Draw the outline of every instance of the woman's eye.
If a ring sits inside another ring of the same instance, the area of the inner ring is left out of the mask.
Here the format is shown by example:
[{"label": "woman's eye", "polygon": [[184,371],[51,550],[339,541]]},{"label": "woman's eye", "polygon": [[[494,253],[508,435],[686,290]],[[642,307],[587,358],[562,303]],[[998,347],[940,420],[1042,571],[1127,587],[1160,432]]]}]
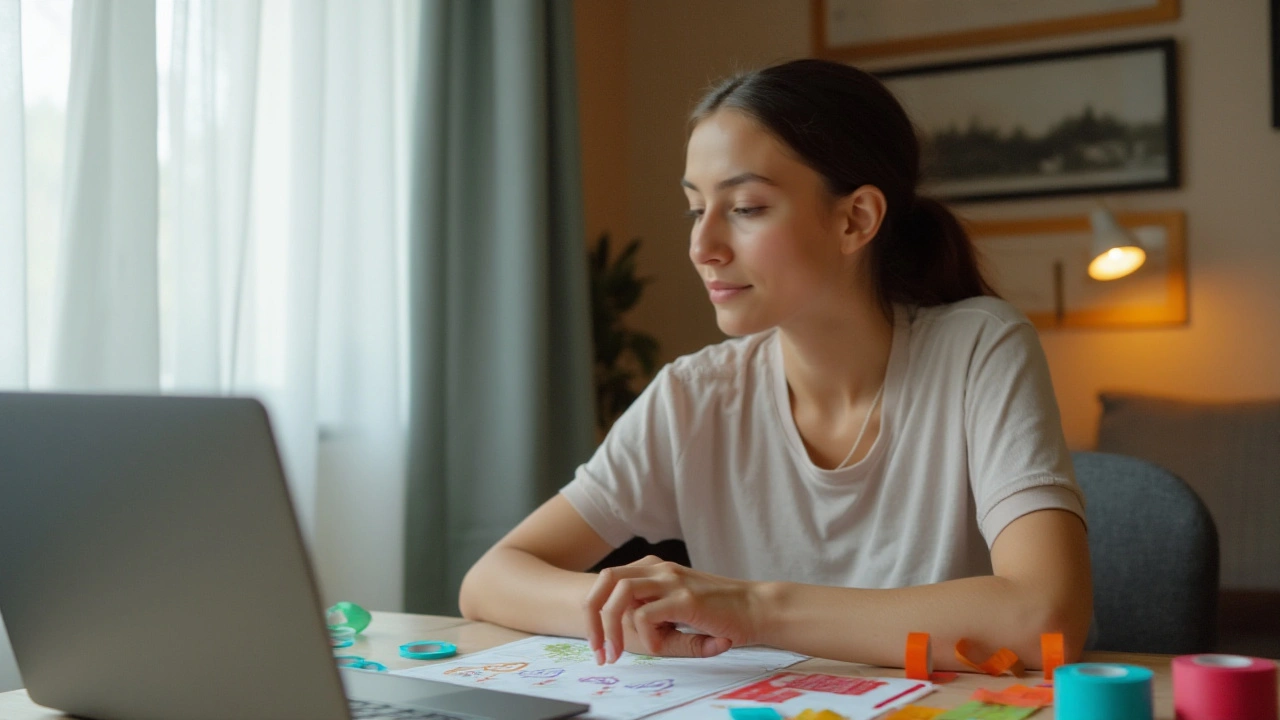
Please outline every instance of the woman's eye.
[{"label": "woman's eye", "polygon": [[766,208],[762,206],[748,206],[746,207],[736,207],[733,209],[733,213],[741,217],[752,217],[762,213]]},{"label": "woman's eye", "polygon": [[704,213],[704,209],[700,208],[691,208],[686,212],[686,216],[692,219],[696,219],[701,217]]}]

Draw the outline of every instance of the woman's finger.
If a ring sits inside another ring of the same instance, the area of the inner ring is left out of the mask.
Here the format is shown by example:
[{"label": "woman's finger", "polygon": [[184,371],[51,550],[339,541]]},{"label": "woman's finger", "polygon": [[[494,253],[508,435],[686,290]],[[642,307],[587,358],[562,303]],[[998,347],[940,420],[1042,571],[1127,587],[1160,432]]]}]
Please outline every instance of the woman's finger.
[{"label": "woman's finger", "polygon": [[586,639],[590,648],[593,652],[598,665],[604,664],[603,640],[604,636],[601,619],[601,609],[611,594],[616,581],[615,576],[617,568],[607,568],[602,570],[591,589],[583,599],[582,608],[585,615],[586,625]]},{"label": "woman's finger", "polygon": [[655,580],[642,577],[638,578],[624,578],[616,582],[612,594],[601,609],[601,623],[604,634],[604,652],[605,662],[610,663],[616,662],[625,647],[625,639],[624,616],[630,611],[651,599],[662,596],[663,590],[662,584]]},{"label": "woman's finger", "polygon": [[629,565],[606,568],[600,572],[593,586],[583,600],[582,607],[586,617],[586,638],[589,646],[594,653],[598,664],[604,664],[606,660],[603,644],[606,638],[601,619],[602,608],[612,594],[615,586],[622,579],[646,576],[654,572],[654,567],[665,562],[653,556],[649,556]]}]

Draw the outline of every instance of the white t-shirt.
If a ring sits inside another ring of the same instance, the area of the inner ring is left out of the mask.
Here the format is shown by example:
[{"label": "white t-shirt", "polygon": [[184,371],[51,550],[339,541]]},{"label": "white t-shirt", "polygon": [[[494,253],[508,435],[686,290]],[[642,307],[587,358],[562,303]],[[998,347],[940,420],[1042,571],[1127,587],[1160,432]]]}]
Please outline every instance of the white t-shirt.
[{"label": "white t-shirt", "polygon": [[693,568],[742,579],[790,581],[859,588],[904,587],[992,573],[989,546],[1010,521],[1040,509],[1063,509],[1084,517],[1083,496],[1075,481],[1046,361],[1034,329],[1022,314],[1000,299],[982,297],[931,308],[897,308],[877,438],[864,460],[839,470],[820,469],[810,459],[793,421],[777,331],[723,341],[665,366],[561,493],[603,539],[616,547],[636,535],[651,541],[684,539]]}]

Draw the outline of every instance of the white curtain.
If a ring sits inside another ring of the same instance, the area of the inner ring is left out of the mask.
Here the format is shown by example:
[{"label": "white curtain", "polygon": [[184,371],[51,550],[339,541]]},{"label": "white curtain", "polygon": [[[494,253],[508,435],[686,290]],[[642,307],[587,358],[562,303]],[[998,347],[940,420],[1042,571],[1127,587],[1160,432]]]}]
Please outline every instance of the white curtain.
[{"label": "white curtain", "polygon": [[[24,109],[21,62],[20,6],[18,0],[0,0],[0,391],[27,388],[27,369],[25,253],[24,182]],[[0,693],[18,688],[21,682],[4,627],[0,622]]]},{"label": "white curtain", "polygon": [[0,390],[26,388],[28,383],[27,362],[26,264],[24,122],[20,9],[19,0],[0,0]]},{"label": "white curtain", "polygon": [[[413,0],[134,0],[123,2],[75,1],[59,238],[30,237],[30,243],[56,243],[55,310],[46,329],[53,342],[41,389],[254,395],[268,406],[301,523],[316,563],[326,601],[346,598],[378,610],[402,608],[405,387],[405,277],[408,135],[417,10]],[[17,58],[18,0],[0,1],[0,387],[32,388],[32,314],[23,303],[32,296],[30,259],[24,257],[22,67]]]},{"label": "white curtain", "polygon": [[74,390],[155,390],[159,387],[157,250],[156,69],[154,4],[143,2],[77,2],[74,9],[70,87],[68,92],[62,235],[60,243],[53,352],[53,381],[58,388]]}]

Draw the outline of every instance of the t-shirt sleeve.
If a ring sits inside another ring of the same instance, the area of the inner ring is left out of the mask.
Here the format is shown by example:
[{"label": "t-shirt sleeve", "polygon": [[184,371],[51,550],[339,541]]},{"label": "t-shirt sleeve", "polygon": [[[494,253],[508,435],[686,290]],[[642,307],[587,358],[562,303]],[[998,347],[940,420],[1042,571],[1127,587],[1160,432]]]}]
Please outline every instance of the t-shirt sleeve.
[{"label": "t-shirt sleeve", "polygon": [[573,479],[560,492],[595,531],[615,548],[638,535],[653,543],[668,539],[681,539],[674,489],[674,468],[679,455],[682,413],[678,412],[677,384],[668,365],[656,375],[644,391],[616,422],[591,459],[579,467]]},{"label": "t-shirt sleeve", "polygon": [[1009,322],[982,333],[974,350],[966,387],[965,418],[969,452],[969,477],[976,505],[978,525],[989,547],[1007,524],[1028,513],[1046,509],[1063,509],[1085,519],[1084,497],[1075,480],[1045,355],[1033,327],[1024,322]]}]

